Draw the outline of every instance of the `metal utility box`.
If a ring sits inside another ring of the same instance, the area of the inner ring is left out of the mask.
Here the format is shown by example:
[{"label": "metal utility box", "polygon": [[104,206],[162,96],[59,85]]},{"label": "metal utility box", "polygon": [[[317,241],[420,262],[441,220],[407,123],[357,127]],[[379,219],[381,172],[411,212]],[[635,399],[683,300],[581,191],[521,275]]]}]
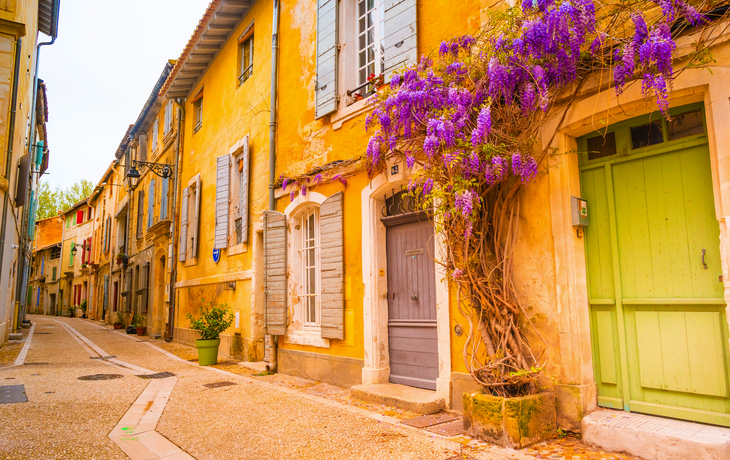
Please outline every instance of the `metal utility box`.
[{"label": "metal utility box", "polygon": [[587,202],[580,198],[575,197],[571,197],[571,211],[572,225],[575,227],[584,228],[588,226],[588,219]]}]

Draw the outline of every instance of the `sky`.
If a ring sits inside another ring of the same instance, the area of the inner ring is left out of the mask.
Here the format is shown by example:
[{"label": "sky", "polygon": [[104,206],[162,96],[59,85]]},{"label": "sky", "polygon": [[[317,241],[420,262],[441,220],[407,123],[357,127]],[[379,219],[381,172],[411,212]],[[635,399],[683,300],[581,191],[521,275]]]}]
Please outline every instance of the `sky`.
[{"label": "sky", "polygon": [[[43,177],[53,188],[57,185],[65,188],[83,178],[96,184],[114,158],[114,154],[129,125],[135,122],[163,69],[167,60],[178,58],[206,9],[210,0],[61,0],[58,38],[54,45],[41,47],[39,77],[45,81],[47,87],[49,114],[48,124],[49,170]],[[41,42],[47,38],[41,34]]]}]

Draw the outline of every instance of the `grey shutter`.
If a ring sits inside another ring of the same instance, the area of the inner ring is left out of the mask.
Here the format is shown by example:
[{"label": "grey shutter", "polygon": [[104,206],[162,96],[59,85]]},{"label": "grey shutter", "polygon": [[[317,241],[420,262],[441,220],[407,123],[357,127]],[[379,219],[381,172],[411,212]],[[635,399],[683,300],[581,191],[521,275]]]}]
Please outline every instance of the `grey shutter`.
[{"label": "grey shutter", "polygon": [[194,206],[195,206],[193,233],[193,243],[191,249],[191,257],[196,259],[198,255],[199,239],[200,215],[200,207],[202,191],[201,186],[201,182],[200,173],[196,177],[196,196]]},{"label": "grey shutter", "polygon": [[343,233],[343,192],[338,192],[324,201],[320,207],[320,259],[321,281],[321,338],[344,340],[344,256]]},{"label": "grey shutter", "polygon": [[131,291],[132,269],[128,269],[126,273],[125,284],[125,292],[128,293]]},{"label": "grey shutter", "polygon": [[263,211],[264,235],[264,298],[266,334],[279,336],[286,334],[286,313],[287,275],[286,238],[287,234],[286,221],[286,216],[279,211]]},{"label": "grey shutter", "polygon": [[163,220],[167,219],[168,193],[169,185],[169,178],[164,178],[162,181],[161,197],[160,208],[160,220]]},{"label": "grey shutter", "polygon": [[416,0],[386,0],[385,4],[384,25],[384,35],[382,39],[382,46],[384,50],[385,68],[385,83],[389,82],[394,70],[400,67],[417,63],[417,29]]},{"label": "grey shutter", "polygon": [[137,220],[136,233],[138,239],[142,236],[142,222],[144,215],[144,191],[142,190],[138,191],[137,209]]},{"label": "grey shutter", "polygon": [[104,278],[103,289],[103,305],[104,309],[107,309],[108,305],[108,296],[109,280],[109,276],[105,274]]},{"label": "grey shutter", "polygon": [[150,228],[153,224],[154,207],[155,187],[155,179],[151,179],[149,188],[148,205],[147,228]]},{"label": "grey shutter", "polygon": [[217,158],[216,191],[215,228],[214,249],[228,248],[228,242],[229,218],[230,194],[230,155],[226,154]]},{"label": "grey shutter", "polygon": [[243,163],[242,171],[240,174],[241,179],[240,184],[240,197],[239,210],[241,219],[242,231],[241,243],[247,243],[248,239],[248,225],[249,203],[249,135],[245,135],[243,143],[243,151],[241,158]]},{"label": "grey shutter", "polygon": [[338,0],[317,0],[316,64],[317,68],[315,118],[319,119],[337,110],[337,75],[338,43]]},{"label": "grey shutter", "polygon": [[145,312],[149,311],[148,310],[148,300],[149,276],[150,266],[149,262],[143,265],[142,270],[140,285],[138,288],[140,292],[139,299],[140,305],[140,309]]},{"label": "grey shutter", "polygon": [[189,191],[189,187],[185,187],[182,192],[181,213],[180,231],[179,248],[179,261],[182,262],[186,260],[187,239],[188,221],[188,211]]}]

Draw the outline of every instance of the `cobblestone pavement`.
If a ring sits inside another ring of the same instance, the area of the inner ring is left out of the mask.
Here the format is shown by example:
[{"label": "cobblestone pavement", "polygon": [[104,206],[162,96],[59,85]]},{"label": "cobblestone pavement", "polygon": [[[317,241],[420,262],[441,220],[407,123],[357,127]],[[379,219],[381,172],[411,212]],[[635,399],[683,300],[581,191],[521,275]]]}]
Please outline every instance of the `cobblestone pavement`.
[{"label": "cobblestone pavement", "polygon": [[[94,344],[119,360],[159,372],[172,372],[179,378],[155,430],[196,459],[443,459],[470,457],[476,459],[628,459],[632,457],[595,451],[573,438],[551,441],[520,452],[481,443],[463,436],[447,438],[400,423],[417,415],[391,407],[368,404],[350,398],[348,390],[304,379],[280,374],[258,375],[223,357],[214,369],[197,366],[197,354],[194,348],[144,337],[128,336],[88,320],[31,316],[37,328],[24,366],[0,369],[0,385],[24,384],[29,403],[0,404],[0,459],[105,459],[128,458],[107,436],[149,382],[99,359],[92,359],[79,340],[73,338],[58,321],[69,324]],[[118,379],[81,381],[78,377],[95,374],[118,374]],[[0,352],[4,362],[16,359],[4,347]],[[227,386],[205,387],[219,382],[230,382]]]}]

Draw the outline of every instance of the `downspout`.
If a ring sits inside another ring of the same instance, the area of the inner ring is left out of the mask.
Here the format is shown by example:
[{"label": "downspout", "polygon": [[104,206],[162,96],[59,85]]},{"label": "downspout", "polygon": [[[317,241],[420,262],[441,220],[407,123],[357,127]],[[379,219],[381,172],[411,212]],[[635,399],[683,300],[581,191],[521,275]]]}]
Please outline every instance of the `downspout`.
[{"label": "downspout", "polygon": [[[273,0],[273,7],[272,35],[271,64],[270,118],[269,149],[269,210],[276,210],[275,190],[276,146],[277,118],[277,93],[278,71],[278,50],[279,46],[278,42],[279,14],[279,0]],[[269,363],[270,370],[277,370],[277,344],[278,336],[271,336],[270,342]]]},{"label": "downspout", "polygon": [[172,342],[174,335],[175,288],[175,284],[177,279],[177,258],[179,243],[175,229],[175,223],[180,221],[177,218],[177,208],[178,194],[180,187],[180,177],[182,166],[182,156],[181,152],[182,134],[182,120],[184,116],[184,99],[179,99],[175,102],[178,108],[177,113],[177,129],[175,143],[175,156],[176,160],[172,210],[172,225],[170,237],[173,249],[172,258],[169,262],[171,266],[169,297],[168,328],[166,342]]},{"label": "downspout", "polygon": [[[12,158],[14,139],[18,93],[20,61],[20,57],[22,44],[22,39],[18,38],[16,42],[15,64],[13,74],[13,82],[9,128],[7,152],[6,159],[5,178],[9,184],[10,179]],[[1,271],[4,263],[5,236],[7,229],[7,216],[9,200],[10,188],[9,185],[4,194],[2,217],[2,223],[0,227],[0,269]],[[13,314],[13,320],[16,320],[18,314]],[[16,323],[13,323],[13,333],[16,329]],[[10,288],[10,282],[7,287]]]}]

